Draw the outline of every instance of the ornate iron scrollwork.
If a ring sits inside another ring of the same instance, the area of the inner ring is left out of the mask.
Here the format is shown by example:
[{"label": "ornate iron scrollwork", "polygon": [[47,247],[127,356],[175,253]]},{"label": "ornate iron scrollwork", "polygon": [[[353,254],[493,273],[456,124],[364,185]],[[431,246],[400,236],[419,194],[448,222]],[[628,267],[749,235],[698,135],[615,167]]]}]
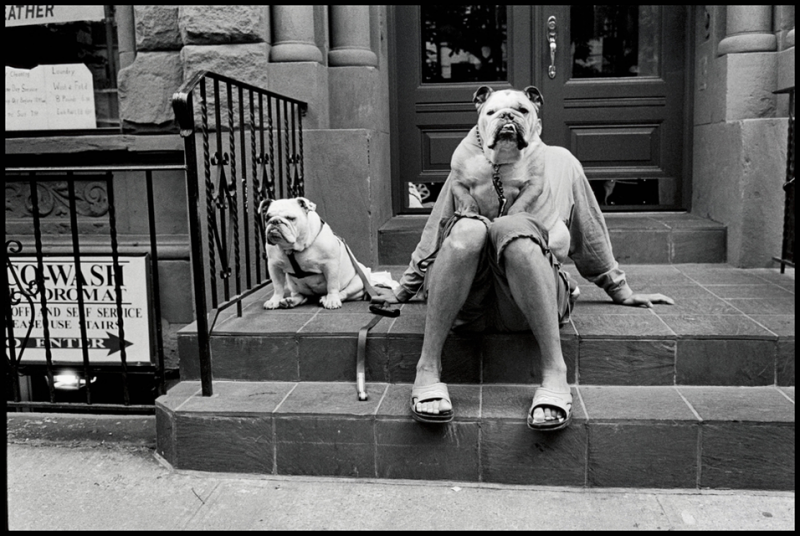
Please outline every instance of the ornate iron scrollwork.
[{"label": "ornate iron scrollwork", "polygon": [[[30,318],[25,336],[21,340],[21,344],[17,346],[13,331],[14,318],[6,318],[8,334],[9,353],[7,357],[13,370],[16,370],[22,358],[23,353],[29,342],[36,315],[34,304],[34,299],[41,291],[38,284],[40,274],[33,280],[29,281],[26,286],[21,280],[11,261],[10,255],[19,253],[22,249],[21,243],[16,240],[8,240],[5,244],[5,258],[6,270],[13,277],[14,283],[9,282],[8,289],[9,311],[21,304],[24,299],[30,312]],[[17,354],[12,362],[13,353],[10,349],[12,345],[17,349]]]}]

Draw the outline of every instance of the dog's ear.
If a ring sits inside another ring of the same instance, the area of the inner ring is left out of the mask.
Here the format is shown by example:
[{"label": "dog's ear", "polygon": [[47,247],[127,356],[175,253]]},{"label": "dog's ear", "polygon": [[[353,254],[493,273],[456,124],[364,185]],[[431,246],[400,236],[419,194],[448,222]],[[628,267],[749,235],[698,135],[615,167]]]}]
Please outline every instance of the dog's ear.
[{"label": "dog's ear", "polygon": [[271,199],[265,199],[260,202],[258,209],[257,208],[257,212],[263,217],[266,217],[267,212],[273,200]]},{"label": "dog's ear", "polygon": [[481,107],[493,92],[493,89],[487,86],[480,86],[474,94],[473,99],[473,103],[478,111]]},{"label": "dog's ear", "polygon": [[529,86],[524,89],[524,91],[527,96],[535,105],[538,113],[540,111],[543,105],[543,98],[541,93],[539,89],[534,86]]},{"label": "dog's ear", "polygon": [[303,208],[306,212],[315,211],[316,209],[316,204],[306,198],[302,197],[297,197],[296,199],[301,208]]}]

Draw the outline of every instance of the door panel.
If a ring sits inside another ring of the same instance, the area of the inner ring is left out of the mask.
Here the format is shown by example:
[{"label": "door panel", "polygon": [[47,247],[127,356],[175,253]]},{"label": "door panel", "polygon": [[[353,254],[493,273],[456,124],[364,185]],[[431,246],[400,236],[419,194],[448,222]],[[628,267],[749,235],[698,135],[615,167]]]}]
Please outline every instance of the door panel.
[{"label": "door panel", "polygon": [[541,53],[548,69],[551,63],[549,40],[551,29],[547,23],[555,16],[555,76],[543,76],[540,88],[545,98],[543,139],[548,143],[567,147],[580,160],[604,210],[679,209],[683,159],[684,95],[684,48],[685,8],[678,6],[625,6],[571,5],[537,7],[536,20],[549,44]]},{"label": "door panel", "polygon": [[[450,155],[477,120],[471,96],[480,84],[498,89],[537,85],[544,95],[543,138],[546,143],[567,147],[580,159],[604,210],[679,209],[682,176],[684,117],[684,57],[685,7],[671,6],[395,6],[396,110],[397,139],[394,152],[398,176],[394,178],[394,200],[396,213],[427,212],[449,171]],[[409,192],[409,184],[417,185],[424,204],[420,209]],[[556,44],[552,79],[550,36]],[[548,18],[555,17],[555,28],[548,27]]]}]

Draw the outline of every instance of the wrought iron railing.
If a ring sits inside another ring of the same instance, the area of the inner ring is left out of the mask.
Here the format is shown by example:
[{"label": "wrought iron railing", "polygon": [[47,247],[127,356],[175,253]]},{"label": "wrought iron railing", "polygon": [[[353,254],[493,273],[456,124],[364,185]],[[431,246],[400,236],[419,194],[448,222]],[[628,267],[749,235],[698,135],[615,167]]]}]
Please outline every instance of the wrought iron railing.
[{"label": "wrought iron railing", "polygon": [[266,263],[264,230],[256,213],[262,200],[304,195],[303,142],[302,118],[307,104],[212,72],[201,72],[185,83],[173,97],[173,106],[185,145],[187,191],[198,348],[202,393],[205,397],[213,394],[211,364],[210,334],[220,313],[235,305],[237,316],[242,315],[242,300],[270,283]]},{"label": "wrought iron railing", "polygon": [[[164,346],[162,333],[157,233],[153,189],[153,172],[184,169],[181,165],[156,166],[5,167],[6,194],[20,197],[25,217],[15,218],[7,203],[6,232],[2,275],[7,294],[4,310],[5,322],[7,407],[25,410],[153,413],[155,397],[165,392]],[[128,177],[143,178],[142,199],[125,199],[126,203],[145,203],[148,216],[149,247],[143,246],[147,253],[137,265],[151,277],[151,289],[146,289],[146,281],[127,281],[145,287],[146,327],[146,347],[132,360],[133,350],[126,338],[130,308],[124,308],[124,293],[131,289],[124,286],[120,241],[118,234],[118,209],[115,197],[115,173],[124,173]],[[88,311],[101,307],[108,320],[103,321],[104,338],[98,338]],[[45,377],[49,392],[43,397],[32,396],[31,379]],[[70,237],[58,246],[44,245],[43,240],[63,231],[67,225]],[[92,382],[99,375],[113,376],[112,387]],[[97,270],[94,282],[85,273],[84,263],[92,262]],[[85,211],[87,202],[94,207],[90,223],[78,215]],[[59,379],[69,370],[73,382],[59,386]],[[93,254],[87,254],[87,228],[92,235]],[[133,377],[145,378],[145,382],[133,381]],[[107,231],[107,240],[97,240]],[[39,336],[32,337],[34,325]],[[105,289],[90,288],[96,283]]]},{"label": "wrought iron railing", "polygon": [[793,87],[775,93],[789,93],[788,140],[786,177],[783,187],[785,191],[784,223],[783,232],[781,257],[773,258],[780,263],[780,269],[783,274],[786,265],[794,266],[795,239],[795,126],[795,112],[794,108],[795,88]]}]

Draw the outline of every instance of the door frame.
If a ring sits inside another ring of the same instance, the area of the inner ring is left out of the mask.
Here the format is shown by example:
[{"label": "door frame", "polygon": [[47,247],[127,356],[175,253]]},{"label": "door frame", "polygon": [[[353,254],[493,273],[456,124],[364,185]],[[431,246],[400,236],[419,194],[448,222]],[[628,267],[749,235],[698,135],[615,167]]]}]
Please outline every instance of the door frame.
[{"label": "door frame", "polygon": [[[393,216],[422,214],[426,215],[428,211],[423,209],[404,209],[403,197],[409,194],[404,187],[405,183],[400,178],[400,163],[402,156],[400,142],[399,94],[397,40],[398,6],[387,6],[387,15],[389,74],[390,152],[391,187]],[[694,101],[696,12],[692,5],[684,5],[686,20],[684,40],[685,53],[684,62],[684,72],[682,133],[683,145],[681,186],[675,189],[679,207],[676,212],[691,212]],[[538,37],[534,34],[529,41],[531,48],[525,52],[529,59],[530,78],[533,85],[540,88],[548,53],[543,43],[546,38],[544,31],[546,22],[545,5],[530,6],[528,13],[524,10],[508,21],[509,42],[514,43],[514,32],[520,32],[524,21],[531,30],[542,28],[542,34]],[[509,62],[509,71],[513,70],[512,63],[517,64],[521,61],[519,54],[512,53]],[[509,83],[487,83],[493,87],[510,87]],[[535,39],[543,39],[540,49],[541,53],[537,53]],[[647,212],[635,212],[641,214]]]}]

